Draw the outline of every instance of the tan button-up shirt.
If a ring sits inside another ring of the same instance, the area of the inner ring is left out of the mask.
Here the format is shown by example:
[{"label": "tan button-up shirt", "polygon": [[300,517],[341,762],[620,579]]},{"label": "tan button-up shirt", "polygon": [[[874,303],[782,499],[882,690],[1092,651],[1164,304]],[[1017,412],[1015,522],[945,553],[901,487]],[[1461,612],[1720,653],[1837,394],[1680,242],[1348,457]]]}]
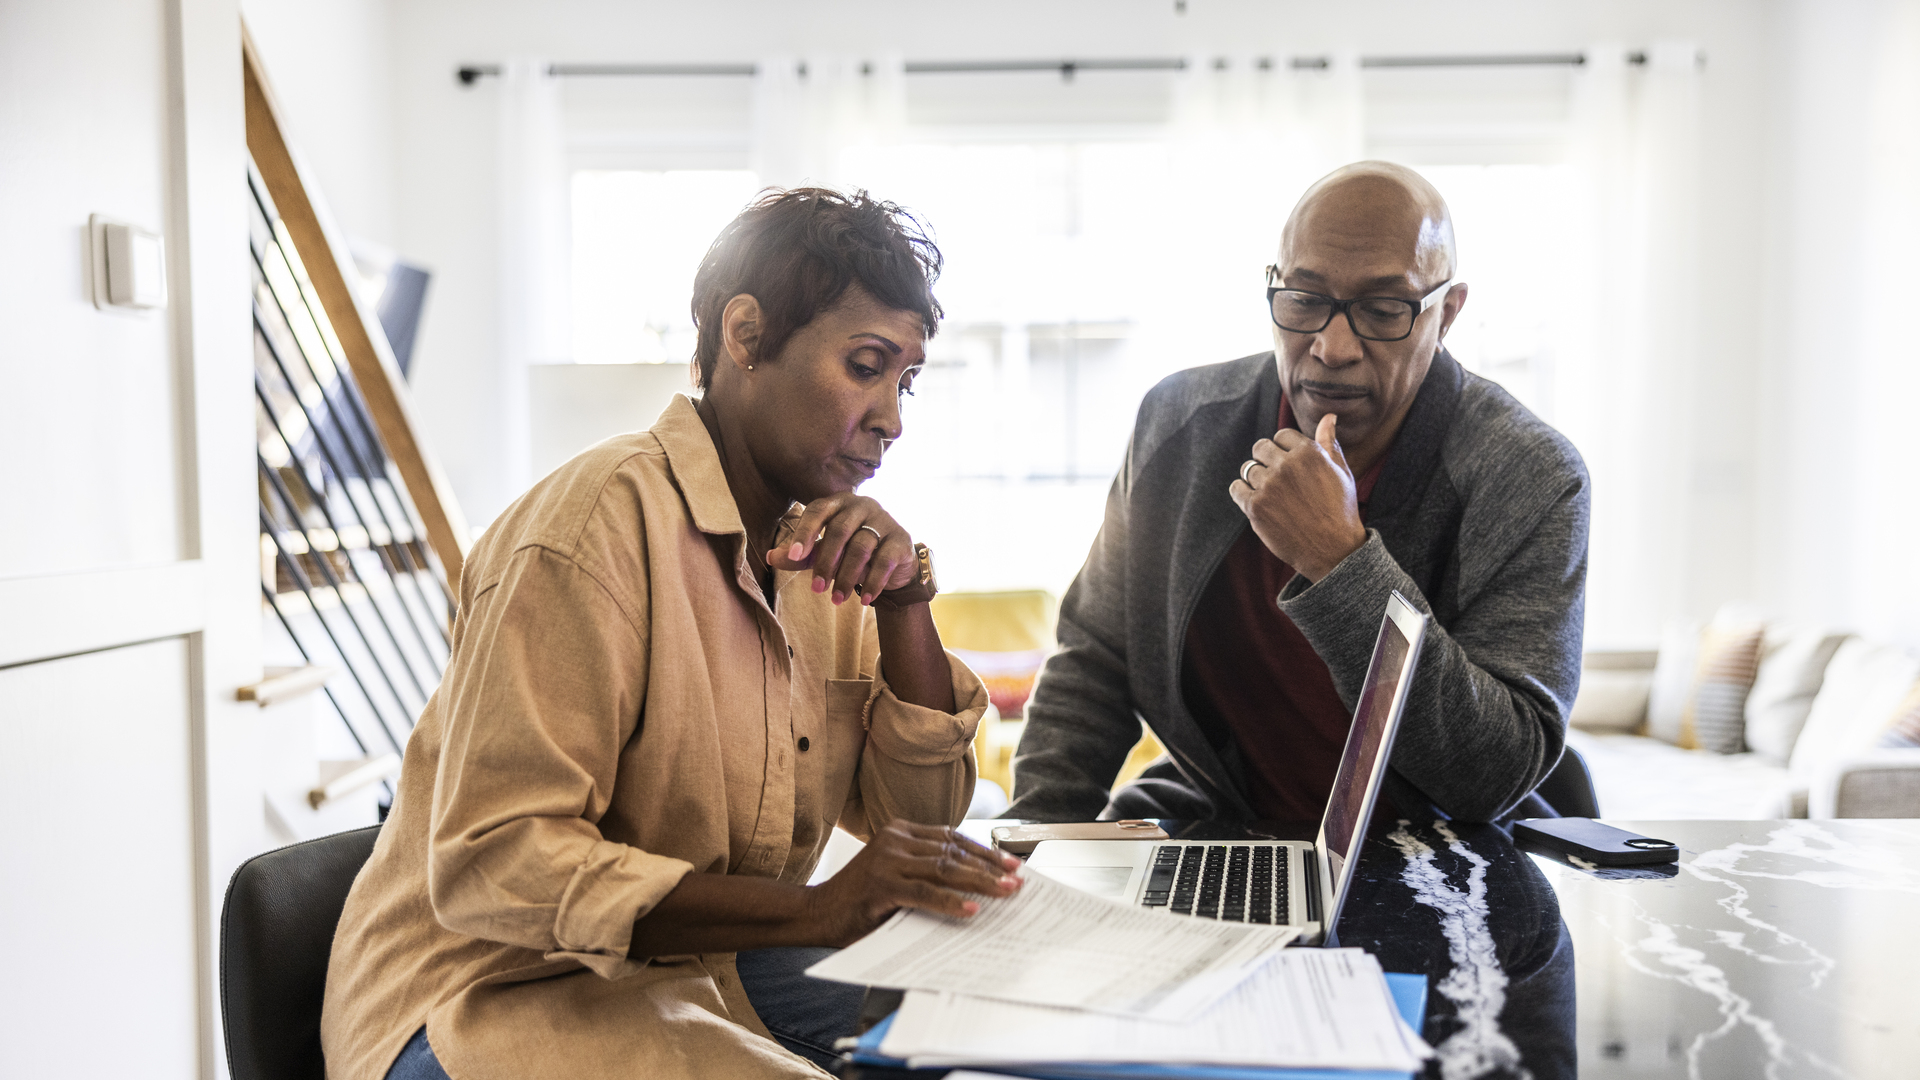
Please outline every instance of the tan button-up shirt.
[{"label": "tan button-up shirt", "polygon": [[978,678],[950,657],[958,716],[901,702],[881,679],[875,619],[868,609],[811,592],[808,574],[779,573],[770,608],[745,561],[744,530],[710,437],[690,402],[678,396],[650,431],[603,442],[539,482],[488,529],[464,568],[450,667],[409,740],[393,811],[351,893],[333,945],[321,1030],[331,1080],[379,1080],[422,1023],[441,1063],[454,1080],[567,1080],[821,1074],[766,1036],[741,987],[730,954],[630,959],[631,926],[690,871],[755,875],[804,884],[835,823],[864,839],[893,818],[951,825],[963,817],[976,775],[969,745],[988,698]]}]

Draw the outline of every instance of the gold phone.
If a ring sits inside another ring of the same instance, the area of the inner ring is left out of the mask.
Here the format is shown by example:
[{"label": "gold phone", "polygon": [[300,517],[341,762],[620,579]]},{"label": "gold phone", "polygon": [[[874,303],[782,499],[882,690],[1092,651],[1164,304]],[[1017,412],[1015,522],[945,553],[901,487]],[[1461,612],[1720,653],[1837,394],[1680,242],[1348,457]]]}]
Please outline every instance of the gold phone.
[{"label": "gold phone", "polygon": [[1164,840],[1170,838],[1156,823],[1142,818],[1103,822],[1037,824],[994,827],[990,832],[996,847],[1005,852],[1020,855],[1030,855],[1040,842],[1046,840]]}]

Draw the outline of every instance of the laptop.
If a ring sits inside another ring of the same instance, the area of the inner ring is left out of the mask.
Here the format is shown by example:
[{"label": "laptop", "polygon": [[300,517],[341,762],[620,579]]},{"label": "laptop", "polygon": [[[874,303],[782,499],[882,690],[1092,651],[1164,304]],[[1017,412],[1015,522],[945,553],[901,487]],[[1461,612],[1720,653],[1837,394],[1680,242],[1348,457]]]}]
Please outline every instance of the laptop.
[{"label": "laptop", "polygon": [[1073,887],[1121,901],[1195,917],[1299,927],[1303,944],[1333,944],[1332,933],[1387,766],[1424,638],[1427,619],[1396,591],[1390,595],[1326,810],[1316,841],[1122,840],[1046,840],[1037,845],[1027,865]]}]

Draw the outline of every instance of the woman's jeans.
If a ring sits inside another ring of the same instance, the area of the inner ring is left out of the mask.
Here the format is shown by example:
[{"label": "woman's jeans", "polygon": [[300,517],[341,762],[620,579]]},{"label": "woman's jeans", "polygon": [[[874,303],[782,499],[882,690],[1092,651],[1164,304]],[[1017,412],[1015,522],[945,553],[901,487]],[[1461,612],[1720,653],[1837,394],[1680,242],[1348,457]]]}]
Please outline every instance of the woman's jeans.
[{"label": "woman's jeans", "polygon": [[[827,948],[775,948],[739,953],[736,961],[743,987],[755,1011],[777,1040],[788,1049],[825,1067],[836,1057],[832,1044],[839,1038],[853,1035],[864,993],[863,987],[814,979],[804,975],[805,969],[835,951]],[[451,1080],[436,1058],[423,1027],[417,1031],[390,1068],[385,1080]]]}]

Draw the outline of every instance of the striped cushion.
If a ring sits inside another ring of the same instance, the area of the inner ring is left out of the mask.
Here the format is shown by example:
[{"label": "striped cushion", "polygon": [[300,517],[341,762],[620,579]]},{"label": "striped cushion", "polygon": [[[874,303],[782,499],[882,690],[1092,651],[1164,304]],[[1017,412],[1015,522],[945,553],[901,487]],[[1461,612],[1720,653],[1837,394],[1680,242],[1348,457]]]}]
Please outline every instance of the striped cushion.
[{"label": "striped cushion", "polygon": [[1702,634],[1692,695],[1683,710],[1678,746],[1696,748],[1722,754],[1740,753],[1744,748],[1745,704],[1758,670],[1765,624],[1716,620]]},{"label": "striped cushion", "polygon": [[1702,629],[1699,623],[1676,623],[1665,628],[1660,641],[1650,692],[1644,734],[1669,745],[1680,745],[1685,715],[1690,707],[1698,668]]},{"label": "striped cushion", "polygon": [[1916,683],[1896,709],[1891,722],[1880,736],[1879,745],[1885,747],[1920,747],[1920,683]]}]

